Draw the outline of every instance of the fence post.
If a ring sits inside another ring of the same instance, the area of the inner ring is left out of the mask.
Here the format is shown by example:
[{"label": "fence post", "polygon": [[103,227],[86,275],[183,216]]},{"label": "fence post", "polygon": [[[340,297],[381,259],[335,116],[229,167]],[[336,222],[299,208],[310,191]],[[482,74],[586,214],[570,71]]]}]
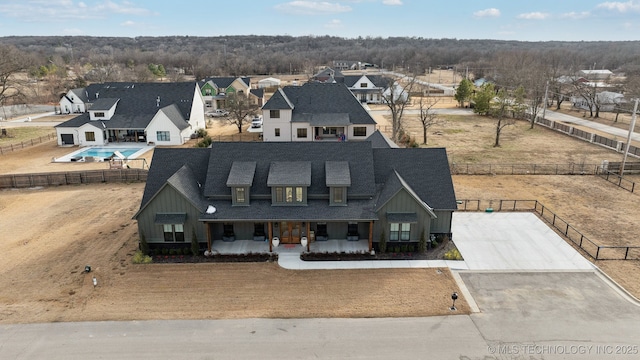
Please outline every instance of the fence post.
[{"label": "fence post", "polygon": [[629,251],[629,247],[627,247],[626,250],[624,260],[627,260],[628,253]]},{"label": "fence post", "polygon": [[556,226],[555,225],[556,215],[554,212],[553,216],[552,225]]},{"label": "fence post", "polygon": [[569,236],[568,235],[569,224],[567,223],[565,231],[565,236]]},{"label": "fence post", "polygon": [[597,248],[595,259],[596,260],[598,260],[600,247],[599,245]]}]

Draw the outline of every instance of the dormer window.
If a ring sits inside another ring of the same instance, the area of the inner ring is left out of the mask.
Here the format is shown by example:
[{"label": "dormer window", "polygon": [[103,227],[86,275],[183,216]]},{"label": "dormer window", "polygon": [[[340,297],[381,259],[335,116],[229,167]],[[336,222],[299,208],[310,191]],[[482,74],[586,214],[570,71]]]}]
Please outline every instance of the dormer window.
[{"label": "dormer window", "polygon": [[280,118],[280,110],[270,110],[270,118],[274,119],[276,118]]},{"label": "dormer window", "polygon": [[254,173],[255,175],[256,162],[249,161],[245,162],[241,161],[234,161],[229,174],[226,185],[231,188],[232,202],[232,206],[248,206],[250,203],[250,189],[253,183]]},{"label": "dormer window", "polygon": [[103,118],[105,117],[105,113],[103,112],[94,112],[94,116],[97,118]]},{"label": "dormer window", "polygon": [[311,183],[311,162],[299,161],[301,162],[275,162],[271,163],[267,180],[267,184],[272,190],[272,205],[293,206],[307,205],[307,190]]},{"label": "dormer window", "polygon": [[351,186],[351,181],[349,163],[345,161],[325,161],[326,185],[330,190],[330,197],[329,201],[331,206],[347,206],[347,188]]}]

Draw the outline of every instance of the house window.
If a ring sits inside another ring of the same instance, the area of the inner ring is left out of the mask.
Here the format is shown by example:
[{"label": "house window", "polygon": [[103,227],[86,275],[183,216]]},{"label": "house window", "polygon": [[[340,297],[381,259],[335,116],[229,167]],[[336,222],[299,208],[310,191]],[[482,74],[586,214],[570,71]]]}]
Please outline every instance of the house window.
[{"label": "house window", "polygon": [[368,84],[366,83],[361,83],[360,86],[362,88],[367,88],[368,86]]},{"label": "house window", "polygon": [[245,203],[246,201],[245,192],[245,188],[239,187],[237,188],[236,189],[236,202],[239,203]]},{"label": "house window", "polygon": [[103,112],[94,112],[94,117],[101,117],[99,118],[105,117],[105,113]]},{"label": "house window", "polygon": [[280,137],[280,128],[275,128],[275,135],[276,137]]},{"label": "house window", "polygon": [[157,141],[170,141],[170,132],[168,131],[157,131]]},{"label": "house window", "polygon": [[307,129],[305,128],[298,128],[297,131],[297,137],[300,138],[307,138]]},{"label": "house window", "polygon": [[280,118],[280,110],[270,110],[270,118]]},{"label": "house window", "polygon": [[93,132],[85,132],[85,137],[86,141],[95,141],[95,133]]},{"label": "house window", "polygon": [[164,242],[184,242],[185,237],[184,236],[183,224],[163,224],[164,238]]},{"label": "house window", "polygon": [[212,90],[211,88],[207,88],[206,90],[205,88],[205,95],[210,96],[212,95]]},{"label": "house window", "polygon": [[389,240],[392,241],[410,241],[410,223],[390,223],[390,236]]},{"label": "house window", "polygon": [[339,187],[335,187],[337,188],[333,188],[333,203],[337,203],[340,204],[344,202],[343,195],[344,193],[343,188]]},{"label": "house window", "polygon": [[304,196],[304,191],[303,187],[286,186],[286,187],[274,187],[275,198],[273,200],[274,204],[303,204],[307,201]]},{"label": "house window", "polygon": [[353,135],[356,136],[367,136],[367,128],[365,127],[354,127],[353,130]]}]

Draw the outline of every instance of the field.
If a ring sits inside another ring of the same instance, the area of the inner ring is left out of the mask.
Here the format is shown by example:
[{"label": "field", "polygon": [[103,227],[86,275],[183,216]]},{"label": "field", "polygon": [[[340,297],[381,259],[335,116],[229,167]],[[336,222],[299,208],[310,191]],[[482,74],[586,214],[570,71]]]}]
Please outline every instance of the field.
[{"label": "field", "polygon": [[[3,190],[0,194],[0,252],[5,255],[0,265],[0,323],[99,320],[228,318],[257,317],[346,317],[423,316],[448,313],[450,294],[457,289],[447,269],[322,271],[287,271],[272,263],[250,264],[135,265],[130,262],[137,245],[136,225],[130,218],[137,212],[144,184],[112,185],[71,186],[45,189]],[[468,176],[456,175],[453,182],[459,199],[537,199],[599,244],[640,245],[637,215],[640,210],[639,193],[630,193],[594,176]],[[543,159],[545,163],[581,162],[598,164],[604,159],[615,160],[622,155],[537,127],[531,131],[524,122],[505,130],[501,148],[492,148],[493,120],[477,117],[448,117],[445,124],[430,129],[429,146],[445,146],[456,163],[470,162],[521,163]],[[9,173],[83,170],[92,167],[107,167],[104,163],[82,164],[59,164],[49,162],[56,154],[70,152],[68,148],[60,149],[51,142],[0,156],[0,173]],[[598,265],[636,296],[640,296],[640,286],[635,279],[640,275],[640,263],[636,261],[598,261]],[[234,129],[216,121],[210,130],[213,135],[230,136]],[[414,119],[409,119],[408,129],[418,138],[422,132]],[[460,314],[470,311],[464,301],[460,301]],[[91,274],[83,273],[84,265],[92,265]],[[90,281],[94,274],[99,284],[95,289]],[[379,118],[380,126],[384,127],[385,118]]]}]

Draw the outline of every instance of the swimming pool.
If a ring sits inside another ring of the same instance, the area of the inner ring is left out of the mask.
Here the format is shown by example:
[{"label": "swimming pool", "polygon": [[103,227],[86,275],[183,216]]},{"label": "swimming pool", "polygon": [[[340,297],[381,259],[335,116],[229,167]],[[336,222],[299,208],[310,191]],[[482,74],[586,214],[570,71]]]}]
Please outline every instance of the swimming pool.
[{"label": "swimming pool", "polygon": [[79,149],[73,152],[54,160],[56,162],[64,162],[85,161],[89,158],[94,161],[105,161],[105,159],[110,157],[117,151],[128,159],[134,159],[139,157],[146,152],[153,148],[153,146],[134,146],[130,145],[118,146],[114,145],[85,147]]}]

